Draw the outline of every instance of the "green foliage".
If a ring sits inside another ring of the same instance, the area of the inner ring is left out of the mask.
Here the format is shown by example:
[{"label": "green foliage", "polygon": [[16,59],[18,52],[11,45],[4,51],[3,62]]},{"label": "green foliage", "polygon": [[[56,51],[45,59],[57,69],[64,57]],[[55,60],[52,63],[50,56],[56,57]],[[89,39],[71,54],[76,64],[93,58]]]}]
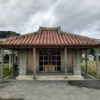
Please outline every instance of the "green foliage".
[{"label": "green foliage", "polygon": [[9,61],[9,55],[7,53],[4,57],[4,62],[8,63]]},{"label": "green foliage", "polygon": [[9,71],[9,64],[4,64],[4,77],[6,77],[10,75],[11,75],[11,71]]},{"label": "green foliage", "polygon": [[[96,49],[86,49],[88,50],[88,54],[91,55],[95,55],[96,53]],[[82,53],[85,54],[86,54],[86,50],[82,50]],[[100,50],[99,48],[99,52],[100,54]]]},{"label": "green foliage", "polygon": [[90,52],[91,55],[95,55],[95,50],[93,49],[91,49]]},{"label": "green foliage", "polygon": [[[10,75],[11,75],[11,71],[9,71],[9,64],[4,64],[4,77],[6,77]],[[0,74],[1,72],[1,64],[0,66]]]},{"label": "green foliage", "polygon": [[[96,61],[88,61],[88,74],[96,78]],[[85,72],[86,64],[85,66],[85,62],[84,60],[81,64],[81,68],[82,72]],[[100,66],[100,61],[99,64]],[[100,73],[100,70],[99,71]]]},{"label": "green foliage", "polygon": [[0,38],[7,38],[8,37],[20,35],[20,34],[15,32],[9,31],[0,31]]}]

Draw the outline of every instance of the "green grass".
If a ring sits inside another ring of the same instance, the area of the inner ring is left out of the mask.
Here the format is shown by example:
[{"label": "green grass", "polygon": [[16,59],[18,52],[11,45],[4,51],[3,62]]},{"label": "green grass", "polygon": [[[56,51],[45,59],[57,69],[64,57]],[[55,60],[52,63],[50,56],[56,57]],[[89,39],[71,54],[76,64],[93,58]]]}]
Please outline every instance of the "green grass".
[{"label": "green grass", "polygon": [[[9,71],[9,64],[4,64],[4,77],[6,77],[10,75],[11,75],[11,71]],[[1,64],[0,66],[0,74],[1,72]]]},{"label": "green grass", "polygon": [[[88,74],[96,78],[96,62],[94,61],[88,61]],[[86,64],[84,60],[81,64],[82,71],[85,72]],[[99,64],[100,66],[100,61]],[[100,74],[100,71],[99,72]]]}]

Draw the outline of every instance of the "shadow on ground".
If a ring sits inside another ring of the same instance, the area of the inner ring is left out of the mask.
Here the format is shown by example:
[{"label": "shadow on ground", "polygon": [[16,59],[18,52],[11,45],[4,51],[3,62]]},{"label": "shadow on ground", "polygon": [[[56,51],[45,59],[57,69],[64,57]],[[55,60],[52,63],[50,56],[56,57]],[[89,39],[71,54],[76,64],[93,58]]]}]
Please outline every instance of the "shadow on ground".
[{"label": "shadow on ground", "polygon": [[[3,80],[1,81],[0,82],[0,89],[3,88],[5,88],[7,86],[9,85],[7,84],[11,82],[8,80]],[[0,100],[2,100],[1,97]]]},{"label": "shadow on ground", "polygon": [[100,89],[100,80],[71,80],[73,81],[68,81],[68,84],[71,85],[79,87],[84,87],[89,88]]},{"label": "shadow on ground", "polygon": [[0,97],[0,100],[25,100],[22,98],[8,98],[4,99]]}]

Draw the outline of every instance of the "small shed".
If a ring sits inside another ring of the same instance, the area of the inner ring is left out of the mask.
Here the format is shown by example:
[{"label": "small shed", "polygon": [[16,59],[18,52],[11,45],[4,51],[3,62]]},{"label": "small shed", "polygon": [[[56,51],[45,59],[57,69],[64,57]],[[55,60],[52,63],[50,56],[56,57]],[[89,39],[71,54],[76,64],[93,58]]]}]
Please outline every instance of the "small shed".
[{"label": "small shed", "polygon": [[[62,31],[60,27],[40,27],[38,31],[31,33],[19,36],[18,36],[8,39],[0,44],[1,47],[2,57],[3,58],[3,53],[4,49],[11,49],[13,54],[16,50],[18,54],[18,59],[19,75],[33,75],[33,78],[36,79],[37,75],[49,74],[50,75],[59,74],[63,74],[65,77],[66,79],[69,75],[76,76],[80,76],[81,78],[81,52],[83,49],[96,48],[98,54],[98,48],[100,47],[100,43],[95,40],[97,39],[93,39],[86,37],[70,33]],[[13,66],[14,60],[14,58],[12,55],[12,59],[11,61]],[[3,68],[3,61],[2,59],[2,63],[1,64]],[[98,55],[97,57],[97,62],[98,60]],[[97,65],[98,67],[98,64]]]}]

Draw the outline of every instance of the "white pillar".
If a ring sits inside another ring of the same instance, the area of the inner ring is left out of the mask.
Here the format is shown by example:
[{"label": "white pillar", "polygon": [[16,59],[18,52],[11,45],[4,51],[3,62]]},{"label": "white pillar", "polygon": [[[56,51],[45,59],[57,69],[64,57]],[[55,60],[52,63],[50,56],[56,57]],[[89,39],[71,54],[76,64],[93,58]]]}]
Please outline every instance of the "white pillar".
[{"label": "white pillar", "polygon": [[98,54],[99,52],[98,48],[96,48],[96,78],[99,79],[99,58]]},{"label": "white pillar", "polygon": [[33,48],[33,78],[36,79],[36,48]]},{"label": "white pillar", "polygon": [[86,71],[85,69],[87,75],[88,73],[88,50],[86,48],[86,57],[85,55],[86,59],[85,58],[86,62]]},{"label": "white pillar", "polygon": [[4,71],[4,50],[5,49],[1,48],[1,79],[3,79]]},{"label": "white pillar", "polygon": [[74,49],[73,54],[73,65],[74,71],[74,75],[81,75],[81,60],[80,49],[76,48],[78,49]]},{"label": "white pillar", "polygon": [[12,76],[14,72],[14,51],[12,49]]},{"label": "white pillar", "polygon": [[26,75],[27,65],[27,50],[25,49],[20,49],[19,52],[19,75]]},{"label": "white pillar", "polygon": [[11,72],[12,64],[12,59],[11,61],[12,58],[10,53],[9,55],[9,69]]},{"label": "white pillar", "polygon": [[67,78],[67,48],[64,48],[64,64],[65,74],[65,78]]}]

